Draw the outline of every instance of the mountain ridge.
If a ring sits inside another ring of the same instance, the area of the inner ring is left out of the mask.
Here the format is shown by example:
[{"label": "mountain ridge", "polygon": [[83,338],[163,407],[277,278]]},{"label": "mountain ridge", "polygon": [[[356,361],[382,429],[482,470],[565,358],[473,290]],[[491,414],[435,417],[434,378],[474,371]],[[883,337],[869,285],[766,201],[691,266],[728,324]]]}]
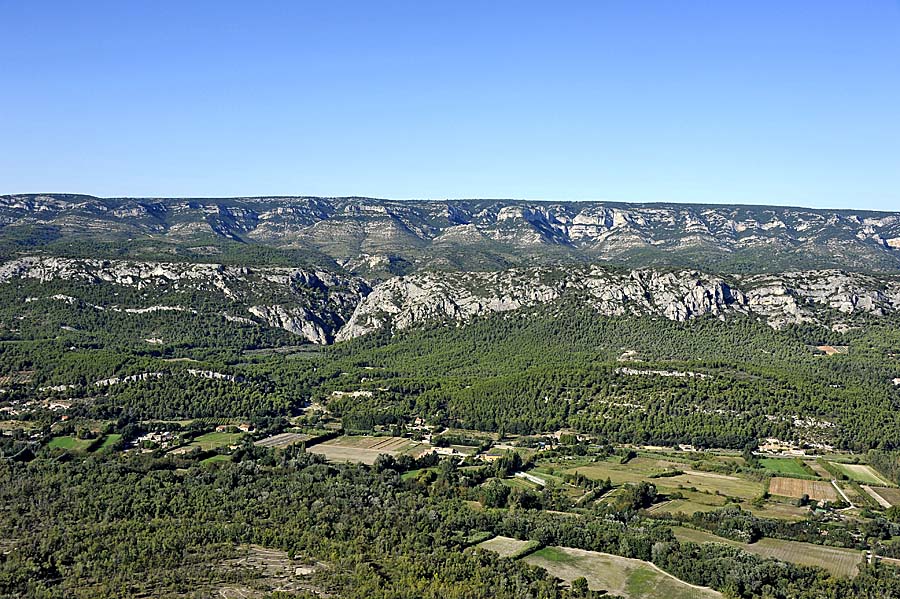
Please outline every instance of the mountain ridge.
[{"label": "mountain ridge", "polygon": [[518,266],[604,262],[629,266],[669,266],[719,272],[769,272],[799,268],[839,268],[869,272],[893,272],[900,269],[900,212],[819,209],[744,205],[503,200],[395,200],[358,197],[334,198],[303,196],[212,198],[103,198],[71,194],[22,194],[0,196],[0,238],[44,236],[36,244],[46,246],[73,238],[101,241],[138,241],[173,244],[233,242],[281,249],[317,252],[352,272],[384,277],[428,269],[469,270],[500,269]]}]

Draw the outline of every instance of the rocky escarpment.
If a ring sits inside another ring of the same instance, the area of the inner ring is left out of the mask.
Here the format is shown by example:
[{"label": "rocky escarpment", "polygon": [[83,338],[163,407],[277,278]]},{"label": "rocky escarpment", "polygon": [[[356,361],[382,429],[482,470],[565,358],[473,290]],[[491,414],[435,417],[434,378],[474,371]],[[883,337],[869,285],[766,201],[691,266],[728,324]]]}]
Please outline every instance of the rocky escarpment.
[{"label": "rocky escarpment", "polygon": [[777,328],[793,323],[814,322],[839,328],[847,325],[843,318],[862,313],[883,315],[900,309],[900,281],[832,271],[816,271],[736,278],[731,282],[695,271],[664,272],[646,269],[618,272],[596,267],[575,269],[522,269],[484,273],[424,273],[391,279],[380,285],[359,305],[348,322],[337,335],[338,342],[386,328],[400,330],[423,323],[439,321],[461,323],[483,315],[514,310],[569,299],[607,316],[648,315],[679,321],[704,316],[746,315],[759,318]]},{"label": "rocky escarpment", "polygon": [[14,282],[67,283],[63,288],[47,285],[31,285],[15,301],[28,303],[42,299],[63,302],[75,309],[108,310],[136,315],[161,312],[217,313],[234,325],[255,325],[281,328],[319,345],[346,340],[380,330],[401,330],[427,323],[464,323],[481,316],[570,301],[607,316],[645,315],[678,321],[707,316],[744,315],[761,319],[777,329],[792,323],[816,323],[839,330],[852,326],[856,315],[884,316],[900,309],[900,279],[831,270],[789,272],[763,275],[715,276],[695,270],[664,271],[653,269],[615,270],[600,266],[519,268],[483,272],[425,272],[390,278],[373,287],[361,278],[328,272],[292,268],[57,258],[33,255],[0,264],[0,286]]},{"label": "rocky escarpment", "polygon": [[[82,304],[91,308],[138,314],[154,311],[217,310],[229,322],[241,324],[255,323],[285,329],[314,343],[324,344],[331,341],[363,297],[371,290],[363,279],[322,271],[272,267],[239,267],[216,264],[202,264],[56,258],[40,256],[20,258],[0,265],[0,285],[15,281],[69,284],[72,290],[65,294],[47,293],[44,298]],[[75,295],[95,297],[99,291],[108,287],[133,292],[120,297],[118,292],[103,295],[105,299],[88,301]],[[38,288],[29,289],[30,297],[21,298],[26,302],[42,299]]]}]

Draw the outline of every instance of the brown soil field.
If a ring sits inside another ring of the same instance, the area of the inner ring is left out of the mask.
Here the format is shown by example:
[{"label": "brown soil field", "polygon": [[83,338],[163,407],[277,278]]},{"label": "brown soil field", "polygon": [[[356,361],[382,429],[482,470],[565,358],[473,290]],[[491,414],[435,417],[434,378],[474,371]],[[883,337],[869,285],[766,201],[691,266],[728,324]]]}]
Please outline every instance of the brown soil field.
[{"label": "brown soil field", "polygon": [[836,489],[832,486],[830,482],[798,479],[779,477],[773,477],[771,481],[769,490],[770,494],[787,497],[800,498],[805,494],[810,498],[821,501],[836,501],[840,499]]}]

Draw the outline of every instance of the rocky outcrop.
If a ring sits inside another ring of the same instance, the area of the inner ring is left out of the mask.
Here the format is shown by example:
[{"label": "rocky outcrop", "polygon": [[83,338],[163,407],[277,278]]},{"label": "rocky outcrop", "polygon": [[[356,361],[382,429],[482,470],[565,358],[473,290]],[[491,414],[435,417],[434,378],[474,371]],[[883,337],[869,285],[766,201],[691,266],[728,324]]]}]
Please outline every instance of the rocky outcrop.
[{"label": "rocky outcrop", "polygon": [[748,306],[752,312],[762,315],[775,327],[780,327],[793,323],[821,321],[819,314],[825,309],[837,315],[850,315],[856,313],[866,313],[878,316],[900,309],[900,281],[895,277],[876,278],[868,275],[831,270],[819,271],[791,272],[771,275],[757,275],[740,277],[740,284],[745,286]]},{"label": "rocky outcrop", "polygon": [[337,341],[354,338],[385,327],[400,329],[431,321],[465,322],[479,316],[545,304],[566,298],[575,299],[607,316],[654,315],[680,321],[703,315],[720,315],[727,311],[746,312],[746,299],[742,293],[731,288],[724,280],[693,271],[663,273],[651,270],[638,270],[619,273],[596,267],[580,269],[526,269],[486,273],[429,273],[394,278],[378,286],[357,308],[347,324],[338,334]]}]

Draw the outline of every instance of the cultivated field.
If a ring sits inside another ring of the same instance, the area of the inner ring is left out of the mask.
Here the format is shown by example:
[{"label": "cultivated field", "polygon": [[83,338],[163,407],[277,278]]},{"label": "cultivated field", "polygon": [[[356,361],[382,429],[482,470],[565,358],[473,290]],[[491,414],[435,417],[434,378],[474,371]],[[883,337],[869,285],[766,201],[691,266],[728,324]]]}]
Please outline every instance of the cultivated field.
[{"label": "cultivated field", "polygon": [[861,488],[880,504],[883,507],[896,506],[900,506],[900,489],[896,488],[874,487],[867,485],[861,485]]},{"label": "cultivated field", "polygon": [[374,464],[379,455],[384,454],[395,456],[406,454],[416,457],[424,451],[426,445],[409,439],[397,437],[344,436],[314,446],[308,449],[309,452],[324,455],[329,461],[338,462],[349,462],[369,464]]},{"label": "cultivated field", "polygon": [[612,594],[629,599],[707,599],[723,597],[720,593],[707,588],[690,585],[664,572],[648,562],[596,552],[560,547],[547,547],[523,558],[526,563],[544,568],[552,575],[568,583],[575,579],[583,576],[587,579],[590,589],[599,591],[604,590]]},{"label": "cultivated field", "polygon": [[279,448],[285,448],[292,445],[306,442],[315,437],[311,435],[299,433],[282,433],[254,442],[254,445],[262,447]]},{"label": "cultivated field", "polygon": [[863,552],[855,550],[835,547],[827,547],[803,542],[764,538],[752,544],[747,544],[722,538],[707,532],[681,527],[673,527],[677,540],[698,543],[720,543],[730,545],[765,558],[772,558],[800,565],[820,567],[838,576],[851,577],[857,575],[859,565],[864,558]]},{"label": "cultivated field", "polygon": [[833,467],[844,474],[850,479],[861,483],[888,486],[890,483],[879,476],[877,472],[868,465],[854,464],[845,464],[834,462],[829,462]]},{"label": "cultivated field", "polygon": [[498,554],[502,557],[508,557],[513,556],[532,544],[532,541],[524,541],[508,537],[501,536],[497,536],[480,543],[475,546]]},{"label": "cultivated field", "polygon": [[771,481],[769,489],[770,494],[786,497],[799,498],[805,495],[812,499],[823,501],[838,501],[840,497],[835,489],[830,482],[822,481],[816,481],[779,477],[773,477]]}]

